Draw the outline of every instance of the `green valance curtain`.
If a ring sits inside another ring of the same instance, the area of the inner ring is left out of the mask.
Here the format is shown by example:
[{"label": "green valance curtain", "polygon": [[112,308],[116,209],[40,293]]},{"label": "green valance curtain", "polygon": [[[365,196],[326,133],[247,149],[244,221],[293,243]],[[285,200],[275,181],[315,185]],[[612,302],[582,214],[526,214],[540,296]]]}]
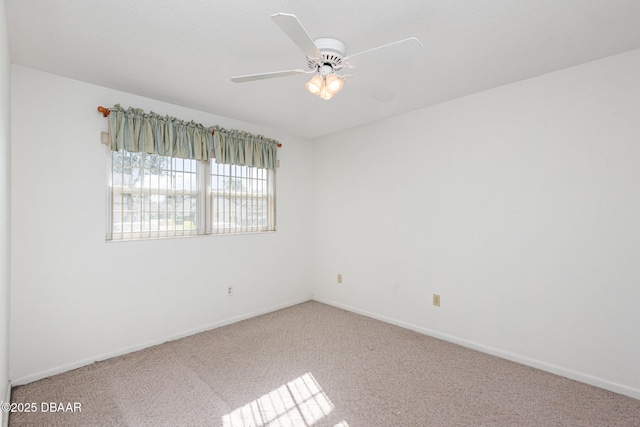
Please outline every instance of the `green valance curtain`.
[{"label": "green valance curtain", "polygon": [[211,156],[215,157],[217,163],[241,165],[276,170],[278,141],[241,131],[224,129],[217,126],[207,127],[192,121],[188,122],[168,116],[161,116],[153,112],[147,113],[140,109],[129,108],[125,110],[119,105],[114,105],[109,115],[109,132],[110,146],[113,151],[125,150],[132,152],[143,152],[180,158],[208,161]]}]

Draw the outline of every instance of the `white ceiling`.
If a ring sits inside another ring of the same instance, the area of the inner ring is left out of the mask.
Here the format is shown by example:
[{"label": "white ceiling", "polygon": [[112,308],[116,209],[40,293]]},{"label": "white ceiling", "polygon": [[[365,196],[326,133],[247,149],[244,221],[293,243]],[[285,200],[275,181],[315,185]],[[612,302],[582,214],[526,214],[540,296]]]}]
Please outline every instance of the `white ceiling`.
[{"label": "white ceiling", "polygon": [[[63,76],[289,132],[310,139],[433,104],[640,47],[640,0],[351,0],[297,1],[275,0],[231,1],[215,0],[6,0],[12,62]],[[269,17],[278,12],[295,14],[313,38],[334,37],[346,43],[347,55],[414,36],[425,45],[412,61],[350,70],[354,77],[337,96],[328,102],[308,93],[303,86],[310,77],[305,75],[237,84],[230,81],[231,76],[273,71],[306,68],[305,56]],[[350,84],[358,78],[395,91],[397,96],[388,103],[379,103]]]}]

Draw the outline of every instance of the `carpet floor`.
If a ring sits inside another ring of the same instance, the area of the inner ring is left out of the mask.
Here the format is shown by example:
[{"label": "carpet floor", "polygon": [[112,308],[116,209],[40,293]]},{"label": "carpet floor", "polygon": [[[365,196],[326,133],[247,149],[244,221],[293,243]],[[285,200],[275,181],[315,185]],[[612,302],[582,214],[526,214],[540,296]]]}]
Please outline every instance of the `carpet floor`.
[{"label": "carpet floor", "polygon": [[17,412],[10,415],[9,426],[216,426],[235,427],[258,426],[332,426],[336,427],[415,426],[640,426],[640,400],[628,397],[475,351],[320,303],[311,301],[261,316],[90,365],[12,389],[12,403],[35,404],[35,412]]}]

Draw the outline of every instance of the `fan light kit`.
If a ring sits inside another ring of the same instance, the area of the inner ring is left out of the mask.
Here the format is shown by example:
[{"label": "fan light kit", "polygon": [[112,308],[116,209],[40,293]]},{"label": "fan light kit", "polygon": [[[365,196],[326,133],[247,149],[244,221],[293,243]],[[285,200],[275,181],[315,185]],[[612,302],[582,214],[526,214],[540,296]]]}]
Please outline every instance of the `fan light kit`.
[{"label": "fan light kit", "polygon": [[[265,73],[233,77],[232,81],[238,83],[281,77],[308,74],[315,74],[305,85],[309,92],[326,100],[330,99],[342,90],[345,80],[354,76],[347,74],[340,75],[336,73],[344,68],[353,69],[361,64],[372,60],[377,65],[388,61],[391,56],[410,57],[422,44],[415,38],[410,38],[351,55],[347,57],[345,43],[333,38],[320,38],[313,40],[294,14],[278,13],[270,17],[281,29],[306,55],[308,71],[300,69]],[[380,101],[385,102],[393,98],[394,94],[385,89],[361,82],[360,88],[367,91],[369,95]]]},{"label": "fan light kit", "polygon": [[326,100],[330,99],[340,91],[343,86],[343,82],[342,78],[334,74],[330,74],[327,76],[320,77],[320,75],[316,75],[308,82],[305,85],[309,92]]}]

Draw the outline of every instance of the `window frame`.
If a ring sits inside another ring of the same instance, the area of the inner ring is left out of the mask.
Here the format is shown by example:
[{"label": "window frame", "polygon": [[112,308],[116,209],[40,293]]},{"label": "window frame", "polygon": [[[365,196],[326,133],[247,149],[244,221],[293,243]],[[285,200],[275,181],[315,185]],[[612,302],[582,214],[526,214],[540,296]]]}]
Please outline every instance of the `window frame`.
[{"label": "window frame", "polygon": [[[106,194],[105,241],[110,242],[135,241],[198,237],[209,236],[256,234],[273,233],[277,231],[276,210],[277,205],[276,198],[276,170],[261,168],[255,168],[265,171],[267,175],[267,192],[265,196],[267,209],[267,217],[268,225],[262,229],[252,230],[245,227],[234,227],[222,232],[218,228],[214,232],[213,221],[213,200],[211,179],[212,163],[217,164],[212,156],[208,161],[193,159],[196,163],[197,201],[196,214],[198,219],[195,233],[173,235],[177,230],[165,230],[164,235],[127,237],[113,238],[113,222],[114,194],[113,183],[114,177],[113,166],[113,151],[107,146],[106,165],[107,173]],[[252,166],[226,165],[236,168],[254,168]],[[150,155],[157,156],[157,154],[140,153],[145,156]],[[174,159],[174,157],[160,156]],[[128,153],[136,153],[121,150]]]}]

